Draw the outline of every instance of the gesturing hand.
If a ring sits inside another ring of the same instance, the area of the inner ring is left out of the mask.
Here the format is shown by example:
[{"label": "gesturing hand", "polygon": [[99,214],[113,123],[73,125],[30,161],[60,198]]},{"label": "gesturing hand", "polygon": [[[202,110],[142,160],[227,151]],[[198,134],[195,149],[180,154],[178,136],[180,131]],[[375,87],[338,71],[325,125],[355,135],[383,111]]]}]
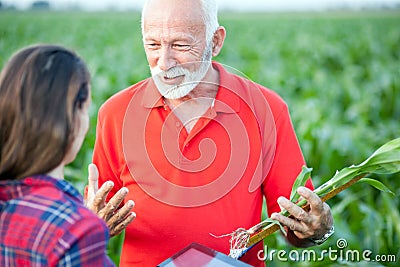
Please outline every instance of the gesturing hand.
[{"label": "gesturing hand", "polygon": [[107,196],[113,187],[114,185],[112,181],[108,181],[102,185],[102,187],[98,190],[98,179],[99,175],[97,167],[95,164],[89,164],[88,168],[89,172],[88,179],[88,188],[87,195],[85,197],[85,204],[87,208],[91,210],[104,220],[109,228],[111,237],[120,234],[137,215],[132,210],[134,206],[134,202],[132,200],[128,200],[123,207],[119,209],[120,205],[128,193],[128,189],[124,187],[122,188],[106,203]]}]

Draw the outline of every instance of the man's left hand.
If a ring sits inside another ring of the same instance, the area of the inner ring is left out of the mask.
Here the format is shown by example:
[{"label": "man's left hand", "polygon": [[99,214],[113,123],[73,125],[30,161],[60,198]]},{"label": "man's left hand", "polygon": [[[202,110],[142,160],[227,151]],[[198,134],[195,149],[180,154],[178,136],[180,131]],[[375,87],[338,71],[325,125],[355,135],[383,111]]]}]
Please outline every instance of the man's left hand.
[{"label": "man's left hand", "polygon": [[[298,246],[309,246],[313,245],[309,238],[315,239],[319,239],[325,235],[333,226],[333,218],[329,206],[324,202],[316,194],[306,187],[299,187],[297,191],[303,199],[304,198],[309,203],[310,209],[308,212],[303,209],[284,197],[278,197],[278,203],[281,208],[286,210],[293,216],[290,218],[278,213],[273,213],[270,218],[276,220],[289,229],[293,232],[288,234],[288,238],[291,243]],[[293,238],[297,239],[299,240],[293,240]]]}]

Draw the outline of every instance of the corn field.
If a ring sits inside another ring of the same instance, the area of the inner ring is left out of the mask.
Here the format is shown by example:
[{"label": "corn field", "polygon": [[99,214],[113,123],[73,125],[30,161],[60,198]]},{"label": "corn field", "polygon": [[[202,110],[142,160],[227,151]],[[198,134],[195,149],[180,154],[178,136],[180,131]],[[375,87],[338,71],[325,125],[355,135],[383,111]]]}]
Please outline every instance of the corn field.
[{"label": "corn field", "polygon": [[[383,143],[400,136],[400,10],[375,11],[278,14],[270,13],[220,13],[220,22],[227,30],[227,37],[222,52],[215,60],[239,70],[250,79],[278,92],[288,103],[295,128],[308,165],[313,168],[312,174],[314,185],[318,186],[331,177],[338,169],[361,162]],[[4,65],[13,52],[27,45],[38,43],[57,43],[76,50],[86,61],[92,74],[92,86],[91,127],[77,159],[66,168],[66,177],[82,192],[87,178],[87,166],[91,161],[94,142],[98,108],[105,100],[118,91],[149,76],[149,70],[142,45],[139,13],[129,12],[120,13],[32,12],[0,12],[0,66]],[[307,260],[296,262],[296,266],[398,266],[400,259],[400,174],[379,176],[378,180],[382,181],[395,195],[383,193],[365,184],[357,184],[328,201],[334,214],[336,233],[326,243],[313,249],[319,255],[330,248],[338,249],[339,241],[346,241],[346,246],[342,251],[371,251],[371,259],[378,255],[394,255],[397,262],[350,260],[337,252],[337,258],[325,256],[311,262]],[[265,240],[266,252],[283,250],[287,252],[302,251],[289,246],[280,234],[276,233]],[[122,236],[111,239],[108,249],[110,257],[117,263],[121,247]],[[267,259],[268,266],[286,266],[291,263],[275,259]]]}]

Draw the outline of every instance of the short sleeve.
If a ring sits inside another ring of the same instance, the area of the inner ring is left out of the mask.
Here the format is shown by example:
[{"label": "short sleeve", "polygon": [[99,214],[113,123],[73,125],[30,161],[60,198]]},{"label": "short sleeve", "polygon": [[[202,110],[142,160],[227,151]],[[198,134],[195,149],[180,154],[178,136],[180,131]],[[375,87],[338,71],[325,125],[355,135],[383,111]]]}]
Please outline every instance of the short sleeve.
[{"label": "short sleeve", "polygon": [[[274,212],[279,212],[280,208],[277,202],[277,197],[284,196],[289,198],[293,183],[298,175],[301,171],[303,165],[305,165],[305,161],[297,138],[292,124],[287,105],[285,105],[275,117],[276,131],[276,145],[274,159],[270,170],[263,184],[263,192],[266,198],[268,214],[269,216]],[[309,188],[313,188],[311,181],[310,179],[305,185]]]},{"label": "short sleeve", "polygon": [[118,135],[117,128],[113,125],[112,121],[107,121],[103,119],[102,112],[100,108],[96,130],[96,138],[93,155],[93,162],[97,167],[99,171],[99,187],[105,182],[110,180],[114,182],[114,186],[107,198],[110,199],[122,186],[121,180],[119,179],[118,168],[118,153],[117,149],[118,145],[116,143],[118,140]]}]

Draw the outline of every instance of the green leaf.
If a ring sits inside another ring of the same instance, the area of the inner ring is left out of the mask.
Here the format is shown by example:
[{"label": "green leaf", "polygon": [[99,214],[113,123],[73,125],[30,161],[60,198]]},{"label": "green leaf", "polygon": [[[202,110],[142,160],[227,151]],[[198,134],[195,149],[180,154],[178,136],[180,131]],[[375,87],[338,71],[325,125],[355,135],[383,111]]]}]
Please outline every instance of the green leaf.
[{"label": "green leaf", "polygon": [[[359,168],[372,166],[382,164],[384,168],[386,166],[383,164],[393,163],[397,165],[397,172],[398,170],[398,164],[400,164],[400,138],[398,138],[390,141],[386,143],[379,148],[369,157],[363,162],[360,164],[353,167]],[[396,168],[389,168],[388,172],[396,172]]]},{"label": "green leaf", "polygon": [[395,173],[400,171],[400,138],[392,140],[383,145],[372,154],[364,161],[358,165],[353,165],[336,172],[334,176],[329,180],[319,187],[314,190],[317,195],[321,197],[331,191],[343,185],[358,176],[364,174],[372,173],[381,174],[390,174]]},{"label": "green leaf", "polygon": [[290,196],[290,200],[295,203],[298,200],[300,196],[297,192],[297,190],[300,186],[304,186],[307,180],[309,179],[311,171],[314,169],[310,168],[305,167],[307,166],[302,166],[302,169],[300,173],[297,177],[292,187],[291,195]]},{"label": "green leaf", "polygon": [[370,185],[383,192],[389,193],[393,195],[394,196],[395,194],[382,183],[379,181],[374,179],[368,178],[363,178],[358,181],[359,182],[368,183]]}]

